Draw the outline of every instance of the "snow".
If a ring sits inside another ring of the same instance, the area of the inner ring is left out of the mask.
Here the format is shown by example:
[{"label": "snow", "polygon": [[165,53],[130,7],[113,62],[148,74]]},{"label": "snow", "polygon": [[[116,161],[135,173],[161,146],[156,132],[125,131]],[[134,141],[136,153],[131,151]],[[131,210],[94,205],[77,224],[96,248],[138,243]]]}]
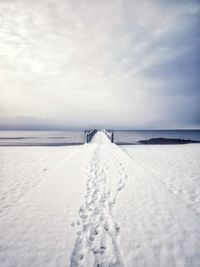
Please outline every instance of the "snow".
[{"label": "snow", "polygon": [[198,144],[192,145],[162,146],[124,146],[120,148],[109,141],[104,132],[97,132],[90,144],[74,147],[0,147],[1,186],[0,191],[7,201],[0,205],[0,266],[4,267],[49,266],[69,266],[73,267],[78,266],[117,266],[121,267],[144,266],[156,267],[191,266],[200,266],[200,231],[199,198],[200,148]]},{"label": "snow", "polygon": [[0,157],[1,155],[0,164],[0,212],[6,212],[17,202],[36,186],[53,174],[71,153],[79,147],[72,147],[16,147],[0,147]]},{"label": "snow", "polygon": [[98,131],[93,137],[90,143],[91,144],[95,143],[98,144],[96,143],[101,144],[109,144],[111,142],[103,131]]},{"label": "snow", "polygon": [[200,144],[190,144],[186,145],[171,145],[157,146],[153,145],[143,146],[123,146],[123,150],[130,155],[132,159],[154,174],[154,176],[162,182],[166,189],[179,198],[184,202],[186,206],[193,210],[200,215],[200,178],[199,180],[200,172]]}]

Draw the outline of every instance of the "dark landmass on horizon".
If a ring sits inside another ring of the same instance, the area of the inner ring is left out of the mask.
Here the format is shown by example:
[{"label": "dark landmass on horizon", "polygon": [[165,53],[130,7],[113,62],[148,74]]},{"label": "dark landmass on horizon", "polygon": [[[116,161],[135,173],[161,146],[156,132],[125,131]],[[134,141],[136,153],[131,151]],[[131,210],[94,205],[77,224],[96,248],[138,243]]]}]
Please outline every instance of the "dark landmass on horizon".
[{"label": "dark landmass on horizon", "polygon": [[141,140],[137,143],[142,144],[164,144],[162,145],[169,144],[183,144],[196,143],[200,143],[200,141],[188,139],[171,138],[150,138],[152,139],[145,140]]}]

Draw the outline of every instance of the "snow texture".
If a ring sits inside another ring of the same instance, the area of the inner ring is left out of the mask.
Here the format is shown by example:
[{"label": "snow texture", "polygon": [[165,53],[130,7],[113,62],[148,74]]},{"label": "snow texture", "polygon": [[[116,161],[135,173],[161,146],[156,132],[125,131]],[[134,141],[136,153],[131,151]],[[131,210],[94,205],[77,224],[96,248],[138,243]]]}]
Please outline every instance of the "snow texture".
[{"label": "snow texture", "polygon": [[5,267],[50,266],[93,267],[126,267],[141,266],[159,267],[200,266],[200,254],[199,175],[200,145],[156,146],[125,146],[121,148],[111,143],[103,132],[97,132],[90,143],[76,147],[55,147],[51,148],[31,147],[0,148],[1,158],[1,198],[3,194],[7,202],[0,205],[0,266]]}]

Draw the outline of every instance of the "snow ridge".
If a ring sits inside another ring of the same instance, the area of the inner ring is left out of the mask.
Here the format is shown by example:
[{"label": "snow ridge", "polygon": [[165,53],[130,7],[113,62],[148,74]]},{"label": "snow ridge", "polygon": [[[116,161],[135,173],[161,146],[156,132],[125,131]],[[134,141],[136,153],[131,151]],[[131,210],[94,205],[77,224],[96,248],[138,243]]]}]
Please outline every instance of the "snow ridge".
[{"label": "snow ridge", "polygon": [[[97,145],[97,146],[90,161],[86,167],[86,170],[88,179],[86,185],[87,189],[86,190],[85,201],[84,205],[79,208],[79,218],[75,225],[80,225],[80,229],[77,233],[75,244],[71,257],[71,267],[86,266],[95,266],[102,267],[113,266],[124,267],[125,265],[122,249],[119,243],[120,226],[117,223],[113,218],[112,211],[116,203],[118,193],[124,188],[127,177],[128,177],[123,166],[117,158],[114,148],[115,145],[102,145]],[[110,160],[111,156],[120,177],[116,189],[108,189],[107,182],[109,178],[108,172],[110,165]]]}]

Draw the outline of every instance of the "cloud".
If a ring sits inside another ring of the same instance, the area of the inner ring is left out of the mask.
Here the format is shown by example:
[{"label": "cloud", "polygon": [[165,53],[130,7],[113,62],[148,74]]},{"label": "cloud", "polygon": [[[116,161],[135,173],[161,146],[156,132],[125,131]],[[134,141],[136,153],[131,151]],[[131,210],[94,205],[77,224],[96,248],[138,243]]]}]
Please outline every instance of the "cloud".
[{"label": "cloud", "polygon": [[[132,1],[124,0],[98,1],[42,0],[38,1],[12,0],[6,1],[0,0],[0,122],[3,127],[8,124],[14,127],[47,127],[80,128],[90,127],[142,128],[199,127],[199,110],[197,106],[199,100],[199,35],[200,23],[199,19],[200,7],[199,1]],[[192,110],[187,108],[193,106]]]}]

